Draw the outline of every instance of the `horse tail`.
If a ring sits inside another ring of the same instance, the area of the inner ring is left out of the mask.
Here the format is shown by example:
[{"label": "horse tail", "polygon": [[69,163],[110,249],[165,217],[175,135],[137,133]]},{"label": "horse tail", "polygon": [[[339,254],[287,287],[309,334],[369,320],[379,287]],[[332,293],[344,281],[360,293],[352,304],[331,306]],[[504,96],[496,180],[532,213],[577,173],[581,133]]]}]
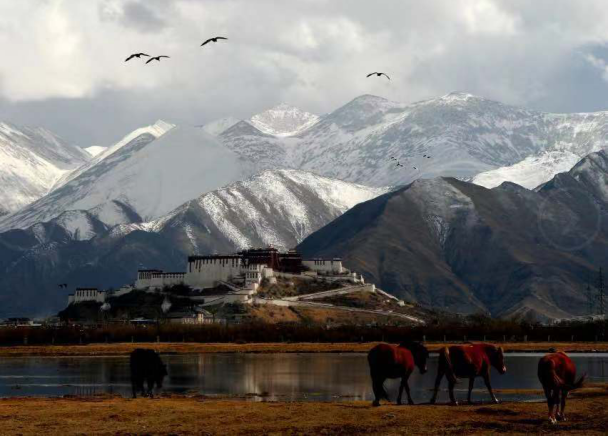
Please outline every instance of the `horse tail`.
[{"label": "horse tail", "polygon": [[450,357],[450,353],[448,347],[444,347],[444,348],[440,350],[440,362],[443,362],[445,367],[447,379],[452,383],[457,383],[457,378],[455,375],[452,363]]},{"label": "horse tail", "polygon": [[570,391],[573,390],[578,389],[582,387],[584,383],[587,373],[584,373],[575,383],[571,385],[567,385],[566,389]]},{"label": "horse tail", "polygon": [[556,372],[553,364],[550,369],[550,376],[555,388],[559,389],[563,389],[569,391],[581,388],[583,385],[587,375],[585,372],[575,383],[571,384],[563,380]]}]

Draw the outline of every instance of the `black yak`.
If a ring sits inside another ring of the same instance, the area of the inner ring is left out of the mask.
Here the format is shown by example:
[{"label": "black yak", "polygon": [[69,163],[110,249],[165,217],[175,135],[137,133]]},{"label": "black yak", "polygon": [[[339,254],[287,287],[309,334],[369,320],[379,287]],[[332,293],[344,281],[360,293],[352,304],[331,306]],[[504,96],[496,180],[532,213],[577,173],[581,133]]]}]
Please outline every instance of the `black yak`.
[{"label": "black yak", "polygon": [[[131,353],[130,358],[131,382],[132,386],[133,398],[136,398],[136,394],[138,390],[145,396],[152,397],[152,393],[155,382],[157,387],[162,389],[163,379],[168,374],[166,367],[161,360],[159,354],[150,349],[136,349]],[[147,385],[147,392],[144,388],[144,381]]]}]

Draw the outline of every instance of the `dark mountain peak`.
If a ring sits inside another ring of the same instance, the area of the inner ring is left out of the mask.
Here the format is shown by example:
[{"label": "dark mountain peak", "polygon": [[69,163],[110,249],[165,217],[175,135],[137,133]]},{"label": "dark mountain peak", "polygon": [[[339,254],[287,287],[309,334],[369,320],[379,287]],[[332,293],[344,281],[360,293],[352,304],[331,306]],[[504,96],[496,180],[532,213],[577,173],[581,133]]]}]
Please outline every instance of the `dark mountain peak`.
[{"label": "dark mountain peak", "polygon": [[[338,256],[343,258],[346,266],[361,271],[366,279],[401,298],[436,307],[459,312],[489,311],[492,315],[510,317],[525,313],[542,320],[582,314],[586,307],[585,299],[579,290],[587,275],[592,273],[595,266],[607,263],[606,227],[596,223],[607,221],[607,171],[605,162],[594,163],[604,156],[602,151],[584,159],[589,165],[578,164],[578,178],[567,172],[557,175],[547,189],[559,188],[552,192],[534,192],[512,183],[505,183],[492,190],[453,178],[418,179],[394,192],[360,204],[304,240],[298,247],[306,256]],[[605,195],[594,194],[596,188],[601,192],[604,186]]]},{"label": "dark mountain peak", "polygon": [[518,184],[511,182],[507,181],[502,183],[500,183],[502,184],[496,187],[492,189],[494,189],[513,192],[522,192],[526,191],[528,192],[529,190],[525,188]]},{"label": "dark mountain peak", "polygon": [[607,172],[608,168],[608,155],[606,149],[602,149],[598,151],[591,153],[587,155],[578,162],[568,173],[574,176],[574,177],[580,174],[590,172]]},{"label": "dark mountain peak", "polygon": [[272,136],[264,133],[255,127],[247,121],[241,120],[221,133],[219,137],[229,139],[233,137],[246,136],[256,136],[272,138]]}]

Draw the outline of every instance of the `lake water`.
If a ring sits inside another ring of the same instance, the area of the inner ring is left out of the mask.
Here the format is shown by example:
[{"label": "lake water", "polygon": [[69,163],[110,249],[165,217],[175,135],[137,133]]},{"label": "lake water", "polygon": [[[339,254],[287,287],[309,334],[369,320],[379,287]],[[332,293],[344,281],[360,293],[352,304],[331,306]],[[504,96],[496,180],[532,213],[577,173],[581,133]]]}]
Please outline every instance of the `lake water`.
[{"label": "lake water", "polygon": [[[372,400],[373,396],[365,353],[236,354],[219,353],[191,355],[162,355],[163,362],[167,363],[169,375],[165,380],[163,392],[179,394],[202,394],[208,396],[235,396],[260,401],[339,401]],[[130,396],[129,357],[20,357],[0,359],[0,397],[35,396],[91,395],[104,393]],[[492,368],[492,384],[494,389],[541,389],[536,373],[538,360],[544,354],[524,353],[511,353],[506,356],[507,373],[501,376]],[[607,382],[607,354],[591,353],[570,355],[576,365],[578,373],[587,372],[590,382]],[[437,355],[428,360],[428,372],[423,376],[416,370],[409,381],[413,398],[416,402],[426,402],[430,398],[437,366]],[[497,392],[498,399],[532,401],[542,399],[541,395],[528,395],[511,392]],[[488,401],[489,397],[482,379],[477,379],[473,396],[475,401]],[[385,386],[391,398],[395,402],[399,380],[387,380]],[[467,380],[462,380],[457,386],[457,399],[464,400],[467,394]],[[446,379],[437,402],[447,402]]]}]

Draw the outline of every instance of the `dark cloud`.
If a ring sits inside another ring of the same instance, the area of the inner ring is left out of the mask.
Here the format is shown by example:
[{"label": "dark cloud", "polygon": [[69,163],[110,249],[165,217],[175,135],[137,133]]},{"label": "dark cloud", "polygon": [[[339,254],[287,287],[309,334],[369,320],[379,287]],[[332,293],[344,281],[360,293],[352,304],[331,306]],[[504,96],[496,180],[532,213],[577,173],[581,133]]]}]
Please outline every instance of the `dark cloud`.
[{"label": "dark cloud", "polygon": [[142,32],[158,32],[166,26],[166,22],[158,11],[150,7],[145,3],[137,1],[130,1],[125,4],[121,21],[126,26],[133,27]]}]

